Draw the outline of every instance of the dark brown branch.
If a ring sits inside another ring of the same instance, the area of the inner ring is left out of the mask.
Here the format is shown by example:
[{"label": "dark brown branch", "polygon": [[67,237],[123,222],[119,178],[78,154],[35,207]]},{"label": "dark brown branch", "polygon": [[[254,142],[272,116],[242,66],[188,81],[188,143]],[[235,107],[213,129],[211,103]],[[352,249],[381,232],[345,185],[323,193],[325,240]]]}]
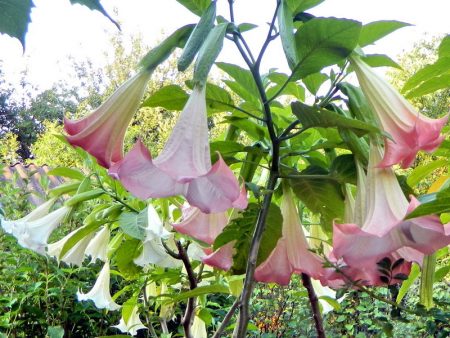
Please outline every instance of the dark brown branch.
[{"label": "dark brown branch", "polygon": [[317,338],[326,338],[326,337],[323,325],[322,317],[320,311],[319,303],[318,299],[311,282],[311,278],[306,274],[302,273],[301,276],[303,284],[307,291],[310,303],[314,321],[317,334]]}]

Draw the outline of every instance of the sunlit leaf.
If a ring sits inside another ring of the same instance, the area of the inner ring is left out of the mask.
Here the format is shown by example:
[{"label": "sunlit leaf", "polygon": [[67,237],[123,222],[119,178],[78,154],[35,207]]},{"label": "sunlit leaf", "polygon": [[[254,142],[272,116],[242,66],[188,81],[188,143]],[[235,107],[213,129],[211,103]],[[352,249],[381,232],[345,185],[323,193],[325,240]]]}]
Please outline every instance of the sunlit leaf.
[{"label": "sunlit leaf", "polygon": [[398,21],[385,21],[378,21],[372,22],[367,24],[362,27],[360,36],[359,41],[359,45],[362,47],[369,45],[398,29],[408,26],[410,26],[410,24]]},{"label": "sunlit leaf", "polygon": [[87,7],[92,10],[98,11],[106,17],[119,29],[120,29],[120,27],[118,23],[108,14],[101,4],[99,0],[71,0],[69,1],[73,4],[79,4]]},{"label": "sunlit leaf", "polygon": [[0,32],[8,35],[19,40],[25,50],[25,36],[28,29],[28,25],[31,21],[30,16],[31,10],[34,6],[32,0],[23,0],[19,1],[15,0],[0,0]]}]

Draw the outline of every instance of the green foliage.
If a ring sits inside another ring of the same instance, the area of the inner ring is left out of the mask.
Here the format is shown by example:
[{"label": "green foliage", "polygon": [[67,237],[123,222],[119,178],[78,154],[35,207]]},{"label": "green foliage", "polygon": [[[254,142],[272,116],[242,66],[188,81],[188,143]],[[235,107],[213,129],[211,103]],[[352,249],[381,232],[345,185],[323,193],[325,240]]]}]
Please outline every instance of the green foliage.
[{"label": "green foliage", "polygon": [[85,6],[90,9],[93,10],[98,11],[106,17],[119,29],[120,29],[120,27],[118,23],[107,13],[101,4],[99,0],[71,0],[69,1],[73,4],[79,4]]},{"label": "green foliage", "polygon": [[13,0],[0,0],[0,33],[4,33],[19,40],[25,50],[25,36],[27,32],[28,26],[31,20],[30,17],[31,10],[34,6],[32,0],[23,0],[18,2]]},{"label": "green foliage", "polygon": [[362,47],[369,45],[391,33],[399,29],[410,25],[410,24],[398,21],[376,21],[367,24],[362,27],[360,36],[358,44]]},{"label": "green foliage", "polygon": [[9,164],[15,164],[18,160],[18,156],[17,152],[19,149],[19,143],[15,134],[9,132],[0,137],[0,163]]}]

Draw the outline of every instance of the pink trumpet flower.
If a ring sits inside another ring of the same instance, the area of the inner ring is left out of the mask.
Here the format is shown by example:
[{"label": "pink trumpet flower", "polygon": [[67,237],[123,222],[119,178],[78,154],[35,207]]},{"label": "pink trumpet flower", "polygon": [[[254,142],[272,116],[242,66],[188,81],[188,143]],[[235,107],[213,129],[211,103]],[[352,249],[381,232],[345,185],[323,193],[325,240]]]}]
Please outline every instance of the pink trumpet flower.
[{"label": "pink trumpet flower", "polygon": [[81,147],[97,159],[99,164],[108,168],[115,162],[120,161],[123,157],[123,141],[128,126],[135,112],[138,108],[145,91],[151,73],[147,70],[142,70],[132,77],[118,88],[105,102],[87,117],[75,121],[67,119],[64,120],[64,128],[67,134],[66,138],[71,145]]},{"label": "pink trumpet flower", "polygon": [[421,114],[387,82],[379,76],[365,63],[359,57],[356,56],[349,58],[357,76],[362,90],[378,120],[384,130],[389,133],[392,139],[385,139],[385,154],[383,160],[377,165],[380,167],[388,167],[398,163],[404,168],[409,167],[413,162],[419,150],[424,150],[428,152],[432,152],[440,145],[444,138],[440,133],[442,128],[448,120],[448,116],[438,119],[431,119]]},{"label": "pink trumpet flower", "polygon": [[210,245],[214,243],[215,238],[219,235],[228,223],[228,216],[226,212],[206,214],[202,212],[197,208],[191,206],[183,208],[183,214],[182,221],[179,223],[172,224],[175,230],[180,233],[188,235],[195,239],[202,241]]},{"label": "pink trumpet flower", "polygon": [[361,227],[357,224],[334,224],[333,239],[333,255],[338,259],[342,258],[350,267],[362,267],[375,266],[378,261],[395,253],[408,261],[416,261],[421,264],[422,254],[430,254],[450,243],[450,224],[442,225],[438,217],[433,215],[404,220],[405,216],[418,206],[418,202],[413,196],[409,205],[401,189],[394,172],[391,168],[377,168],[375,165],[382,157],[380,148],[371,144],[367,182],[368,192],[366,202],[366,213],[364,222]]},{"label": "pink trumpet flower", "polygon": [[185,196],[189,204],[198,208],[205,213],[211,213],[222,212],[232,207],[245,208],[247,204],[246,192],[241,190],[238,182],[233,173],[220,156],[218,161],[213,165],[211,164],[209,147],[205,97],[205,88],[195,87],[191,96],[182,112],[166,145],[157,158],[153,160],[150,153],[139,140],[132,149],[121,161],[112,165],[109,171],[110,175],[120,180],[125,187],[136,196],[143,199],[181,195]]},{"label": "pink trumpet flower", "polygon": [[309,250],[309,246],[302,228],[292,194],[291,189],[284,189],[281,205],[281,212],[283,217],[282,236],[278,241],[275,248],[267,259],[261,264],[257,268],[255,272],[255,280],[263,282],[274,282],[283,285],[289,284],[292,273],[305,273],[316,279],[320,277],[323,271],[321,258]]}]

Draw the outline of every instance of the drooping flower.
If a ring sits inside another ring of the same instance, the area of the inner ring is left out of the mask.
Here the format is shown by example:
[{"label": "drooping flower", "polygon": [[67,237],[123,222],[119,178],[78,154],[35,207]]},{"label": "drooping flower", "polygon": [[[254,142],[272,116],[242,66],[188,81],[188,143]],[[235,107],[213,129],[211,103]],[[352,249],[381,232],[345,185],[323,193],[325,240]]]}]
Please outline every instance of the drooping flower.
[{"label": "drooping flower", "polygon": [[13,235],[18,239],[18,242],[22,247],[27,248],[43,255],[45,255],[45,249],[47,246],[47,242],[50,235],[61,223],[64,218],[69,212],[71,208],[64,206],[42,217],[36,219],[32,221],[16,223],[15,228],[13,231]]},{"label": "drooping flower", "polygon": [[195,315],[192,325],[191,329],[191,333],[192,337],[199,338],[207,338],[207,334],[206,325],[205,323],[199,316]]},{"label": "drooping flower", "polygon": [[71,145],[81,147],[97,159],[99,164],[108,168],[115,162],[120,161],[123,157],[123,142],[126,130],[134,114],[137,109],[144,94],[151,72],[147,70],[141,70],[118,88],[104,103],[88,116],[79,120],[74,120],[65,119],[64,123],[64,127],[67,134],[66,138]]},{"label": "drooping flower", "polygon": [[63,247],[78,229],[73,231],[60,240],[54,243],[48,244],[47,249],[47,253],[49,256],[56,257],[58,261],[62,261],[68,264],[72,264],[80,267],[85,257],[85,252],[87,247],[90,243],[94,235],[93,233],[89,234],[75,244],[70,250],[65,253],[63,257],[60,257]]},{"label": "drooping flower", "polygon": [[305,273],[314,278],[319,278],[322,272],[322,260],[320,257],[309,250],[309,246],[303,230],[293,198],[291,189],[284,188],[281,206],[281,212],[283,217],[282,232],[282,236],[278,241],[275,248],[266,260],[258,266],[255,272],[255,280],[263,282],[274,282],[283,285],[287,285],[293,273]]},{"label": "drooping flower", "polygon": [[132,150],[119,162],[112,166],[109,171],[110,175],[120,180],[125,187],[136,196],[143,199],[181,195],[185,196],[190,205],[195,206],[206,213],[221,212],[233,207],[246,207],[246,196],[240,189],[239,184],[233,173],[220,156],[218,161],[213,165],[211,164],[206,110],[205,87],[195,87],[178,120],[171,135],[164,148],[157,158],[153,160],[150,153],[140,141],[136,143]]},{"label": "drooping flower", "polygon": [[97,232],[93,239],[90,242],[85,251],[86,256],[91,256],[91,261],[92,263],[99,259],[104,262],[108,261],[107,260],[108,247],[110,236],[110,231],[107,226],[103,226],[101,230]]},{"label": "drooping flower", "polygon": [[97,308],[102,309],[107,309],[112,311],[120,309],[120,305],[116,304],[113,300],[110,294],[110,270],[109,261],[106,261],[92,289],[86,294],[79,291],[77,293],[77,297],[79,301],[83,301],[92,300]]},{"label": "drooping flower", "polygon": [[118,325],[112,326],[113,327],[118,329],[123,333],[128,333],[132,335],[133,336],[137,335],[137,331],[143,329],[147,329],[147,327],[143,325],[139,317],[137,304],[136,306],[134,306],[128,319],[125,323],[123,316],[120,320]]},{"label": "drooping flower", "polygon": [[208,255],[203,258],[202,261],[203,263],[208,265],[222,270],[227,271],[232,267],[233,263],[233,252],[235,241],[232,241],[222,246],[218,249],[216,251],[212,251],[212,249],[205,249],[205,251]]},{"label": "drooping flower", "polygon": [[53,205],[57,199],[50,199],[33,210],[28,214],[22,218],[15,220],[9,220],[1,219],[1,225],[5,232],[13,235],[17,237],[16,235],[19,230],[23,228],[23,224],[40,219],[41,218],[48,214],[50,209]]},{"label": "drooping flower", "polygon": [[183,234],[185,234],[211,245],[213,244],[215,239],[222,231],[228,223],[228,217],[227,212],[204,214],[200,209],[190,206],[183,208],[183,214],[182,221],[179,223],[172,224],[175,230]]},{"label": "drooping flower", "polygon": [[444,139],[440,134],[442,128],[447,121],[448,116],[440,119],[431,119],[421,114],[387,82],[379,76],[365,63],[359,57],[355,56],[350,58],[351,63],[357,75],[361,88],[378,120],[385,131],[389,133],[393,140],[386,138],[385,143],[385,154],[383,160],[377,165],[381,167],[388,167],[394,164],[400,163],[403,168],[409,167],[413,162],[418,151],[423,150],[430,152],[434,151]]},{"label": "drooping flower", "polygon": [[437,216],[425,216],[407,220],[403,220],[407,214],[417,207],[418,202],[413,196],[409,204],[401,189],[394,172],[391,168],[379,168],[375,166],[382,157],[380,148],[372,144],[370,152],[367,182],[366,211],[364,223],[360,226],[354,223],[344,224],[334,224],[333,239],[333,254],[337,259],[342,258],[350,267],[364,267],[373,266],[382,259],[395,253],[408,261],[417,261],[420,265],[422,254],[430,254],[442,247],[450,244],[450,224],[442,225]]},{"label": "drooping flower", "polygon": [[142,250],[139,256],[134,259],[134,263],[140,266],[146,266],[150,264],[154,264],[159,266],[171,268],[180,266],[181,262],[170,256],[166,251],[161,241],[164,239],[168,239],[171,235],[164,227],[163,223],[154,207],[152,205],[148,205],[147,212],[148,217],[147,222],[147,227],[144,229],[145,233],[145,238],[142,245]]}]

